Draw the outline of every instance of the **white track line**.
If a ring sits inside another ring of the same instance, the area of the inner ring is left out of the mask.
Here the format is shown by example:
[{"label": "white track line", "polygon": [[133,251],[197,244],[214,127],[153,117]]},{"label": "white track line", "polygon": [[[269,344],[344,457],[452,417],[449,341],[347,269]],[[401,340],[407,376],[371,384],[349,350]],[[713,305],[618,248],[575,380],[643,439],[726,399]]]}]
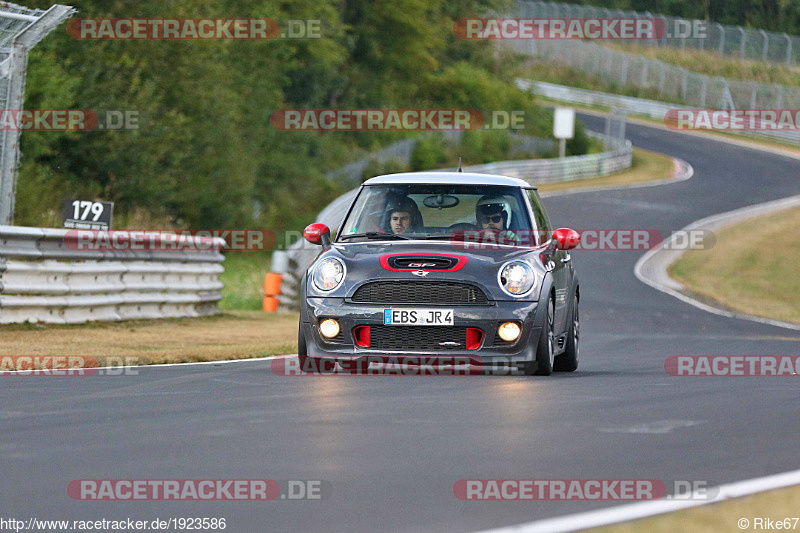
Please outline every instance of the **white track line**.
[{"label": "white track line", "polygon": [[[298,354],[290,354],[286,355],[281,355],[253,358],[248,358],[195,362],[181,363],[167,363],[144,365],[131,365],[107,367],[91,367],[71,369],[66,368],[62,369],[61,368],[53,370],[43,369],[37,371],[41,372],[45,372],[77,370],[92,371],[107,369],[116,369],[135,368],[137,369],[173,367],[182,367],[198,365],[215,365],[257,361],[263,361],[296,357]],[[31,374],[37,370],[27,370],[13,371],[9,370],[7,371],[0,371],[0,377],[6,374],[22,373]],[[53,357],[51,356],[43,355],[41,356],[29,356],[32,357]],[[95,357],[86,355],[81,357]],[[18,356],[5,356],[8,357],[20,357]],[[135,357],[133,356],[122,356],[125,357]]]},{"label": "white track line", "polygon": [[730,318],[736,318],[794,330],[800,330],[800,326],[784,322],[726,310],[702,302],[678,290],[681,285],[667,274],[667,267],[682,256],[683,252],[669,249],[671,244],[681,233],[696,229],[708,229],[719,230],[727,226],[747,219],[800,205],[800,195],[754,205],[714,215],[691,223],[672,235],[669,240],[660,247],[647,252],[640,257],[634,268],[634,273],[640,281],[658,290],[705,311]]},{"label": "white track line", "polygon": [[[486,533],[561,533],[609,525],[710,504],[715,504],[727,500],[800,484],[800,470],[787,472],[718,486],[718,496],[713,499],[661,500],[632,503],[609,508],[536,521],[495,529],[482,531]],[[733,521],[738,517],[732,516],[729,529],[733,529]],[[710,492],[715,489],[706,489]]]}]

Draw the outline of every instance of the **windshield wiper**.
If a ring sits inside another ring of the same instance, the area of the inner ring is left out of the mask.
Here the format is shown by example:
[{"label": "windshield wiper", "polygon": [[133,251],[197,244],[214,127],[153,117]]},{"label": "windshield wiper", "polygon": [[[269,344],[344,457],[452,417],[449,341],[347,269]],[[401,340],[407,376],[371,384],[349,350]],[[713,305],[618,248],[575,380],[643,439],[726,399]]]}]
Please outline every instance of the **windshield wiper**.
[{"label": "windshield wiper", "polygon": [[408,236],[399,234],[385,233],[377,232],[373,231],[364,233],[352,234],[346,235],[339,237],[339,240],[348,240],[354,238],[383,239],[396,239],[409,240],[415,238]]},{"label": "windshield wiper", "polygon": [[439,239],[446,239],[450,240],[453,236],[455,234],[449,233],[441,233],[439,234],[432,234],[426,235],[426,236],[422,238],[426,240]]}]

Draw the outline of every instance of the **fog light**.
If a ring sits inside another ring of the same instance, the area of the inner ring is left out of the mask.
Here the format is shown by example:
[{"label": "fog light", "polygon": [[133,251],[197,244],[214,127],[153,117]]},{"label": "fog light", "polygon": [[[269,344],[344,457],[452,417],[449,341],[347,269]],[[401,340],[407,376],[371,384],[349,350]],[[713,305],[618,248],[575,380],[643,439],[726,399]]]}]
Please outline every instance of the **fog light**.
[{"label": "fog light", "polygon": [[500,325],[498,332],[499,336],[505,341],[509,342],[514,341],[520,336],[521,330],[518,324],[513,322],[507,322]]},{"label": "fog light", "polygon": [[340,328],[339,323],[335,320],[330,318],[322,321],[319,326],[319,329],[322,336],[328,338],[332,338],[339,334]]}]

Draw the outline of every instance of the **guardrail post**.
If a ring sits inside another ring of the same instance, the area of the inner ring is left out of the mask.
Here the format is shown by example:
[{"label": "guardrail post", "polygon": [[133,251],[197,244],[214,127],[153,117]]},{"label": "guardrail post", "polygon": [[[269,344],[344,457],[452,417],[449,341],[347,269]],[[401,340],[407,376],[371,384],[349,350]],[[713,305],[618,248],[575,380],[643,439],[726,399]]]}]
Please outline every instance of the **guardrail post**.
[{"label": "guardrail post", "polygon": [[621,69],[620,78],[621,78],[620,83],[624,86],[627,82],[627,78],[629,63],[629,59],[627,55],[623,55],[623,61]]},{"label": "guardrail post", "polygon": [[647,88],[648,84],[648,80],[649,60],[643,56],[641,57],[643,65],[642,68],[641,85]]},{"label": "guardrail post", "polygon": [[768,47],[769,43],[769,37],[766,32],[762,29],[759,30],[763,38],[762,53],[762,60],[765,61],[767,60]]},{"label": "guardrail post", "polygon": [[708,79],[705,75],[702,78],[701,92],[700,99],[700,106],[701,108],[705,108],[706,104],[707,92],[707,83]]},{"label": "guardrail post", "polygon": [[787,45],[785,61],[787,67],[789,67],[791,63],[792,49],[792,40],[790,36],[786,33],[783,34],[787,41]]},{"label": "guardrail post", "polygon": [[688,77],[688,73],[685,69],[681,68],[681,97],[684,102],[686,101],[687,89]]},{"label": "guardrail post", "polygon": [[740,26],[737,26],[738,30],[739,30],[741,39],[740,48],[740,60],[744,60],[745,56],[746,33],[744,29]]},{"label": "guardrail post", "polygon": [[716,25],[719,29],[720,33],[720,38],[719,51],[720,55],[724,55],[725,39],[725,30],[721,23],[716,23]]}]

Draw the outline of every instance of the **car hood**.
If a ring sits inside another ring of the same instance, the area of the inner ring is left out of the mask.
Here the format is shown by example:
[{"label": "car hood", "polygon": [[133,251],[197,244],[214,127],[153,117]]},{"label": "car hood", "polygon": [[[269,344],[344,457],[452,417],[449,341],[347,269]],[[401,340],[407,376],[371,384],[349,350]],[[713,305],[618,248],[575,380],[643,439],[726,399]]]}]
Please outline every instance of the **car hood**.
[{"label": "car hood", "polygon": [[[452,281],[476,284],[493,300],[507,300],[512,299],[499,288],[497,277],[499,269],[505,262],[516,259],[527,260],[541,280],[547,272],[538,257],[543,248],[532,249],[519,247],[482,245],[477,249],[441,241],[399,241],[395,242],[369,242],[337,244],[320,255],[318,260],[327,257],[338,257],[344,262],[347,271],[344,284],[325,296],[336,297],[350,297],[358,287],[366,282],[381,280],[432,281]],[[451,271],[442,271],[429,268],[392,268],[389,258],[403,255],[426,257],[453,257],[458,262]],[[425,270],[429,273],[423,277],[414,275],[413,271]],[[309,295],[315,292],[312,288]]]}]

